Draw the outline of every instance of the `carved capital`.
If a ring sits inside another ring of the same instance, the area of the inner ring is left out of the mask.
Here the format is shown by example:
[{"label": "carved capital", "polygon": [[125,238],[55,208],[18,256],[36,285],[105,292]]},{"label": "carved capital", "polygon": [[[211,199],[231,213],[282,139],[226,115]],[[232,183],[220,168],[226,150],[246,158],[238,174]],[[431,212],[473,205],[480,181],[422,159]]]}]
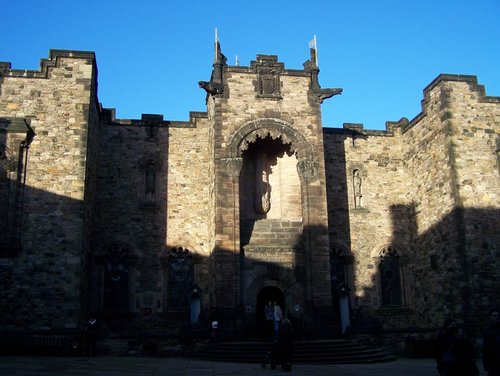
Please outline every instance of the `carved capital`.
[{"label": "carved capital", "polygon": [[230,176],[235,178],[238,177],[241,171],[242,167],[243,159],[238,157],[239,158],[222,158],[221,161],[224,173]]},{"label": "carved capital", "polygon": [[13,158],[6,158],[4,159],[0,158],[0,164],[4,166],[5,170],[9,172],[14,172],[17,170],[18,166],[19,163],[17,159]]},{"label": "carved capital", "polygon": [[301,179],[308,181],[313,180],[318,176],[319,164],[317,161],[306,159],[301,159],[297,164],[297,170]]}]

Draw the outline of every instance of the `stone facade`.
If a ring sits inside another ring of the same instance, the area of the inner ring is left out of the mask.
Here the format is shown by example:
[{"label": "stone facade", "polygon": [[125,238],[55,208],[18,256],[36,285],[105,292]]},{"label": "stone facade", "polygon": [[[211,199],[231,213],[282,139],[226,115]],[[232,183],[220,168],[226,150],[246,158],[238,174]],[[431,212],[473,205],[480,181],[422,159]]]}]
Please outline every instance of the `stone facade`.
[{"label": "stone facade", "polygon": [[188,122],[168,121],[160,115],[143,115],[140,120],[116,120],[113,109],[102,109],[98,102],[97,69],[93,52],[53,50],[38,71],[20,71],[0,62],[0,201],[2,213],[0,224],[0,300],[4,314],[0,323],[1,331],[42,331],[81,330],[90,316],[98,317],[101,336],[177,336],[213,318],[219,319],[224,336],[253,336],[262,329],[262,309],[267,300],[276,300],[308,336],[337,336],[346,331],[400,333],[433,330],[449,315],[457,316],[476,336],[489,308],[500,304],[499,286],[500,204],[499,164],[500,98],[488,97],[474,76],[440,75],[425,89],[421,113],[411,121],[388,122],[386,131],[365,130],[361,124],[344,124],[344,129],[322,128],[321,103],[342,90],[320,88],[318,81],[319,68],[309,59],[301,70],[289,69],[273,55],[259,55],[248,67],[227,65],[218,45],[210,82],[199,81],[206,94],[207,113],[191,113]]}]

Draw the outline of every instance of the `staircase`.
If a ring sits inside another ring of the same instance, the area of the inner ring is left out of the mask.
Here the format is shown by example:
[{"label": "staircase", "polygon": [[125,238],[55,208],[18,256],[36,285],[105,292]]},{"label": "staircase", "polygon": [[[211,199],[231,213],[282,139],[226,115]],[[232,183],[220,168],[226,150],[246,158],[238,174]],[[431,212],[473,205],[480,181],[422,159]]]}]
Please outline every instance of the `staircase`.
[{"label": "staircase", "polygon": [[[357,344],[345,339],[337,339],[333,340],[309,340],[295,341],[292,359],[294,364],[353,364],[382,362],[393,361],[395,357],[380,349]],[[215,361],[241,363],[264,363],[266,358],[267,351],[271,348],[271,344],[267,342],[253,341],[245,341],[243,342],[221,342],[216,344],[212,344],[192,354],[194,358]]]}]

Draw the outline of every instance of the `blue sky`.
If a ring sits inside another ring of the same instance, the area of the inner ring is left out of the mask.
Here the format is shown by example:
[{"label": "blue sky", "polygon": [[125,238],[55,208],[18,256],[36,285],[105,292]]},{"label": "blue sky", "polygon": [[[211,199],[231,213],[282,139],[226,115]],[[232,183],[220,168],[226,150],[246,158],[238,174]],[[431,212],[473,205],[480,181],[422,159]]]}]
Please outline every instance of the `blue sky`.
[{"label": "blue sky", "polygon": [[341,128],[343,123],[363,123],[366,129],[385,129],[385,121],[396,121],[403,117],[411,119],[419,113],[424,88],[440,73],[476,75],[489,96],[500,96],[500,0],[421,0],[415,1],[393,0],[317,0],[313,2],[296,0],[166,1],[91,0],[83,1],[36,1],[16,0],[2,5],[0,61],[12,62],[12,69],[38,69],[40,59],[48,57],[49,49],[63,49],[95,51],[99,72],[99,100],[105,108],[116,108],[117,117],[135,119],[146,113],[163,114],[167,120],[188,120],[190,111],[205,111],[205,92],[197,87],[198,80],[208,80],[212,69],[214,32],[217,27],[222,50],[232,66],[237,55],[241,66],[247,66],[259,54],[275,54],[289,69],[300,69],[309,56],[308,42],[316,35],[318,43],[319,79],[322,87],[339,87],[344,89],[343,94],[323,102],[323,126]]}]

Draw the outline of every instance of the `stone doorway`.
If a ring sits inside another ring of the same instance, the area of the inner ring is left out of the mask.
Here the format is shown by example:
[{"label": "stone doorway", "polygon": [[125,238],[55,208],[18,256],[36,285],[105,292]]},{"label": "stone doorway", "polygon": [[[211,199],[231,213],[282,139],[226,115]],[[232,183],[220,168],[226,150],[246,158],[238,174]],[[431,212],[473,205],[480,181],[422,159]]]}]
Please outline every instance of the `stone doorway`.
[{"label": "stone doorway", "polygon": [[276,301],[281,308],[284,314],[286,312],[285,301],[283,292],[278,288],[274,286],[267,286],[262,288],[259,292],[257,296],[256,307],[256,327],[258,335],[263,339],[271,338],[272,333],[270,328],[266,326],[264,310],[266,304],[270,301],[272,302]]}]

